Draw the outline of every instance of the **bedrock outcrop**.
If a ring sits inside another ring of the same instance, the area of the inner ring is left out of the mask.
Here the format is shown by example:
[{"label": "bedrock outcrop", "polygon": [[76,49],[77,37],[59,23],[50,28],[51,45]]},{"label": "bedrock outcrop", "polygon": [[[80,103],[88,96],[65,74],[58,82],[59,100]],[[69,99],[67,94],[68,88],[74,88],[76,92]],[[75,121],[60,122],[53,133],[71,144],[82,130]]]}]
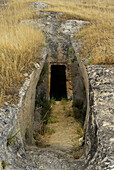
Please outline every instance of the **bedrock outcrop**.
[{"label": "bedrock outcrop", "polygon": [[[58,16],[63,14],[59,13],[41,12],[38,11],[43,17],[39,19],[22,21],[27,24],[33,24],[40,27],[44,32],[46,36],[48,48],[48,52],[44,50],[43,56],[41,61],[36,64],[36,68],[29,78],[25,82],[23,86],[20,91],[20,100],[18,106],[10,105],[6,104],[3,108],[0,108],[0,168],[2,169],[1,163],[4,160],[6,164],[6,169],[11,170],[54,170],[114,170],[114,124],[114,120],[113,116],[114,112],[114,94],[113,96],[114,88],[113,81],[114,71],[114,67],[103,66],[99,65],[93,66],[95,65],[85,66],[79,57],[79,51],[81,47],[80,40],[72,40],[72,36],[76,34],[80,27],[84,26],[87,22],[74,20],[70,20],[59,22],[58,20]],[[39,148],[35,146],[32,146],[31,134],[32,134],[32,119],[33,114],[32,110],[28,109],[36,103],[32,101],[35,99],[35,90],[32,89],[36,87],[39,76],[44,64],[46,58],[50,56],[51,61],[55,60],[60,59],[64,59],[66,55],[68,58],[73,57],[68,54],[69,47],[72,48],[73,53],[72,54],[77,56],[77,60],[79,67],[81,73],[85,84],[87,101],[87,107],[85,125],[85,151],[83,157],[78,160],[74,160],[70,154],[55,148],[50,147],[46,148]],[[27,129],[24,127],[22,132],[19,131],[16,142],[12,143],[11,145],[7,146],[7,140],[11,135],[11,133],[15,134],[23,126],[25,121],[31,122],[29,127]],[[40,8],[48,8],[48,5],[43,3],[36,3],[31,6],[35,7],[36,11]],[[29,140],[29,145],[25,145],[27,136]],[[26,105],[27,99],[28,97],[31,102]],[[30,116],[29,118],[28,111],[30,111]],[[34,80],[34,76],[35,78],[35,83]]]},{"label": "bedrock outcrop", "polygon": [[114,131],[114,124],[113,126],[114,120],[113,116],[114,112],[114,97],[113,93],[114,89],[113,86],[113,82],[114,68],[112,68],[105,66],[87,66],[87,71],[89,79],[89,95],[90,107],[89,114],[87,114],[86,120],[87,126],[85,140],[86,161],[86,165],[87,169],[101,169],[105,170],[114,168],[114,135],[113,137]]}]

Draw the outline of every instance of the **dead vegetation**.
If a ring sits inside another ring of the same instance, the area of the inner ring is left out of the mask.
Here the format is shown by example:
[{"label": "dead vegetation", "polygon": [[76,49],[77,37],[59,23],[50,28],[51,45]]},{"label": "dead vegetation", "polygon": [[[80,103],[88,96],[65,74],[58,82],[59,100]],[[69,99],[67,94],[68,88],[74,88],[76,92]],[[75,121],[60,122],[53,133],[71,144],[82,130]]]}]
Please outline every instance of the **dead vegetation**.
[{"label": "dead vegetation", "polygon": [[45,10],[48,11],[57,12],[61,12],[65,14],[60,18],[59,16],[59,20],[75,19],[87,21],[91,22],[90,23],[85,29],[79,31],[79,34],[74,37],[74,39],[81,39],[82,45],[81,51],[80,52],[80,56],[84,58],[86,58],[87,64],[96,64],[113,65],[114,63],[114,50],[113,46],[114,26],[114,4],[113,0],[87,0],[89,1],[83,0],[57,0],[59,1],[53,0],[47,0],[43,2],[45,2],[52,6],[51,8]]},{"label": "dead vegetation", "polygon": [[[40,51],[44,42],[44,37],[40,30],[32,28],[34,26],[29,26],[19,23],[25,19],[30,19],[34,18],[39,17],[27,3],[34,2],[36,0],[8,0],[9,4],[4,6],[0,6],[0,106],[5,102],[13,103],[11,102],[17,103],[18,99],[18,92],[24,81],[26,73],[31,70],[34,66],[34,64],[38,59],[40,55]],[[114,50],[113,46],[114,24],[114,4],[113,0],[78,0],[47,0],[45,1],[41,1],[47,3],[52,6],[50,9],[46,9],[47,11],[58,12],[63,12],[64,14],[62,18],[58,18],[61,20],[74,19],[79,19],[91,22],[85,29],[79,31],[79,34],[72,38],[82,40],[82,47],[80,52],[80,56],[86,58],[87,64],[97,64],[114,65]]]},{"label": "dead vegetation", "polygon": [[9,4],[0,8],[0,104],[1,106],[5,103],[3,102],[15,103],[15,105],[18,101],[18,96],[19,90],[22,85],[27,74],[25,73],[30,73],[34,66],[40,56],[42,47],[44,44],[45,40],[43,35],[41,31],[37,29],[36,29],[32,26],[25,24],[21,24],[20,22],[25,19],[34,18],[35,14],[29,6],[28,3],[32,1],[26,0],[27,1],[21,0],[15,0],[17,1],[10,0]]},{"label": "dead vegetation", "polygon": [[52,109],[48,118],[48,120],[47,122],[42,129],[44,128],[43,133],[39,133],[39,131],[34,135],[35,143],[38,147],[53,147],[53,146],[59,150],[66,150],[64,151],[70,150],[70,152],[73,156],[75,159],[79,159],[83,154],[83,142],[84,132],[82,122],[77,118],[75,118],[76,116],[74,112],[73,111],[72,105],[72,101],[69,101],[69,102],[64,99],[60,100],[62,101],[56,101],[56,103],[54,104],[52,104]]}]

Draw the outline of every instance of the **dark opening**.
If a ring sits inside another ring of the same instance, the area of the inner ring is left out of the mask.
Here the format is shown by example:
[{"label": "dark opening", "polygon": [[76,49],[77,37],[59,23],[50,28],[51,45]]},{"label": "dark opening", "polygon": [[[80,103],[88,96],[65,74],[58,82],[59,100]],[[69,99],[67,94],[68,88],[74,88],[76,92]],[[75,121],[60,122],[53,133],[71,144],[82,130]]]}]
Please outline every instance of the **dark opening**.
[{"label": "dark opening", "polygon": [[51,68],[51,86],[50,95],[51,99],[53,96],[55,99],[59,101],[60,100],[63,98],[67,98],[66,83],[66,73],[65,71],[66,69],[65,65],[52,65]]}]

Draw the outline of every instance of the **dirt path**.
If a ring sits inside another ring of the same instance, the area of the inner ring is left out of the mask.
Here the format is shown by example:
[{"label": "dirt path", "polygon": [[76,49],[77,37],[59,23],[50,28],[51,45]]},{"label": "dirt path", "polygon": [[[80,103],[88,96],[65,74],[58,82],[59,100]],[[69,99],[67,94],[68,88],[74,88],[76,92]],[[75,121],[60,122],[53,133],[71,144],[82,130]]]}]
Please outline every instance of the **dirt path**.
[{"label": "dirt path", "polygon": [[72,102],[60,101],[61,102],[56,102],[56,104],[52,106],[52,110],[51,115],[48,121],[48,125],[47,123],[46,128],[47,133],[43,136],[43,140],[50,146],[56,148],[60,150],[68,151],[68,152],[73,150],[73,148],[79,146],[80,144],[79,140],[83,135],[83,131],[81,127],[81,124],[74,118],[72,106]]}]

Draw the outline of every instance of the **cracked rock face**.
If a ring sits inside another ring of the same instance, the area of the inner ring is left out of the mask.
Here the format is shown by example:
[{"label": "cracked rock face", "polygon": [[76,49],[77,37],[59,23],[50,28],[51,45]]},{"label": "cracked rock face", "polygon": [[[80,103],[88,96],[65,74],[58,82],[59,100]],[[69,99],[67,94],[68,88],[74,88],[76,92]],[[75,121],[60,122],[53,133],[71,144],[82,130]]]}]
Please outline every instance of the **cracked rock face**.
[{"label": "cracked rock face", "polygon": [[0,1],[0,6],[3,6],[8,4],[8,1]]},{"label": "cracked rock face", "polygon": [[31,6],[36,8],[37,9],[49,8],[50,6],[48,4],[40,2],[35,2],[30,4]]},{"label": "cracked rock face", "polygon": [[90,115],[88,121],[88,126],[86,136],[86,144],[87,144],[86,148],[89,156],[88,156],[86,161],[88,165],[89,164],[87,169],[94,169],[94,167],[97,169],[101,169],[105,170],[114,168],[114,137],[113,139],[114,131],[114,119],[113,115],[114,111],[114,98],[113,94],[114,90],[113,78],[114,74],[114,68],[109,67],[105,66],[88,66],[87,69],[88,74],[89,78],[90,94]]},{"label": "cracked rock face", "polygon": [[66,35],[70,35],[70,36],[74,35],[78,32],[79,28],[83,26],[85,23],[84,21],[74,20],[68,20],[62,23],[61,24],[59,30],[58,28],[58,33],[62,33]]},{"label": "cracked rock face", "polygon": [[[0,109],[0,167],[2,161],[5,160],[8,168],[10,170],[14,169],[19,170],[69,170],[114,170],[114,124],[114,120],[113,116],[114,110],[114,94],[113,96],[114,88],[113,80],[114,72],[114,68],[106,66],[95,66],[91,65],[86,67],[86,72],[88,75],[88,84],[86,84],[86,88],[88,88],[89,92],[88,96],[89,100],[89,111],[87,112],[86,121],[85,149],[85,153],[83,157],[78,160],[74,160],[71,155],[61,150],[49,147],[50,148],[38,148],[34,146],[26,146],[24,149],[23,142],[21,136],[19,138],[17,142],[8,147],[6,145],[7,139],[10,133],[13,128],[18,127],[18,108],[11,106],[6,106]],[[73,46],[73,56],[75,51],[76,56],[79,56],[79,49],[81,48],[80,44],[80,40],[75,40],[75,42],[71,41],[71,36],[75,35],[81,26],[83,26],[85,22],[84,21],[70,20],[63,22],[58,22],[57,16],[62,14],[59,13],[41,12],[39,13],[45,16],[41,19],[29,20],[24,21],[25,23],[30,24],[38,25],[42,29],[46,36],[47,43],[49,47],[49,52],[53,56],[54,60],[61,59],[66,59],[66,56],[69,60],[68,48]],[[30,5],[38,9],[45,8],[49,7],[49,5],[39,2],[37,2]],[[40,68],[39,64],[37,67]],[[25,88],[22,90],[25,91]]]}]

